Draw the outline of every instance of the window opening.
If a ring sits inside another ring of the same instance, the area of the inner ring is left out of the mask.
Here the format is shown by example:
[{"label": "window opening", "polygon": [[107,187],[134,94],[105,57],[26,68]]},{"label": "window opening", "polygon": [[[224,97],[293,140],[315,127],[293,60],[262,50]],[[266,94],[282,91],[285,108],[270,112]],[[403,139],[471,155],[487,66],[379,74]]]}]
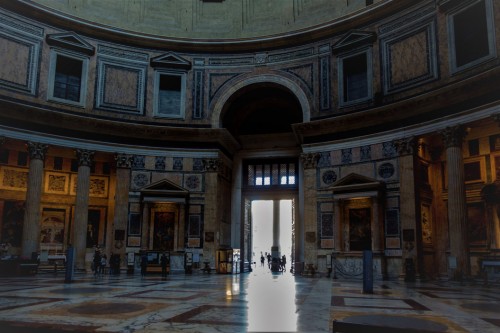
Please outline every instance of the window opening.
[{"label": "window opening", "polygon": [[83,61],[59,55],[57,55],[56,68],[54,83],[54,89],[53,96],[57,98],[78,102],[80,101],[82,67]]}]

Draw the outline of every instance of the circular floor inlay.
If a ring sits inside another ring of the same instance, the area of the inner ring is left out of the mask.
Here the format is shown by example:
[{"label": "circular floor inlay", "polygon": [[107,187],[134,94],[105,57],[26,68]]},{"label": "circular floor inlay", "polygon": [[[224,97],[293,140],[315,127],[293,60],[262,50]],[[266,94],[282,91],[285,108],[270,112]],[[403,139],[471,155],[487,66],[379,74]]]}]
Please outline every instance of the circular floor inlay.
[{"label": "circular floor inlay", "polygon": [[404,329],[409,328],[426,330],[438,332],[446,332],[448,328],[446,325],[442,324],[429,320],[418,318],[398,316],[386,315],[358,315],[356,316],[351,316],[343,319],[342,321],[344,322],[356,324],[373,325],[383,327],[399,328]]},{"label": "circular floor inlay", "polygon": [[116,314],[128,313],[142,310],[146,307],[139,304],[135,304],[119,303],[121,304],[113,303],[101,303],[95,304],[86,304],[78,306],[68,309],[68,311],[72,313],[101,315]]},{"label": "circular floor inlay", "polygon": [[489,312],[493,312],[497,313],[500,312],[500,308],[497,306],[495,306],[491,303],[468,303],[459,305],[463,308],[474,310]]},{"label": "circular floor inlay", "polygon": [[51,291],[52,293],[71,294],[76,294],[97,293],[108,292],[114,290],[111,288],[93,288],[89,287],[85,288],[86,287],[82,287],[80,288],[72,288],[56,289]]}]

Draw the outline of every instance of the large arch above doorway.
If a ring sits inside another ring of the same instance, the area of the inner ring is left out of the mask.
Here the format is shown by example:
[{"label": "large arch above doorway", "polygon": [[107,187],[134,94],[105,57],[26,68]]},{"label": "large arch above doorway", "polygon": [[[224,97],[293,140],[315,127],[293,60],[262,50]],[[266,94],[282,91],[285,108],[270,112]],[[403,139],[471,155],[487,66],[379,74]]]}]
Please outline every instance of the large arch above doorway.
[{"label": "large arch above doorway", "polygon": [[228,104],[237,92],[246,87],[257,85],[270,85],[282,87],[282,89],[286,90],[295,97],[299,104],[302,112],[302,122],[309,122],[311,110],[309,99],[305,90],[295,82],[284,75],[280,75],[272,73],[258,75],[250,74],[242,75],[228,81],[215,95],[213,99],[215,101],[210,110],[212,127],[217,128],[223,127],[223,120],[222,122],[223,111],[227,109]]}]

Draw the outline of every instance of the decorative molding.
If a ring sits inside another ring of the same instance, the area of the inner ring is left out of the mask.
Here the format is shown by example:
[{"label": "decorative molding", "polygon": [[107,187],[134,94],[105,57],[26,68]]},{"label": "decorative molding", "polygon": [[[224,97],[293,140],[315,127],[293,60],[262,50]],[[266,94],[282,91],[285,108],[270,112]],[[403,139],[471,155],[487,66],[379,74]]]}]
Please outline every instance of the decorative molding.
[{"label": "decorative molding", "polygon": [[95,52],[95,47],[90,44],[78,35],[72,32],[66,32],[64,33],[50,34],[46,36],[46,40],[49,45],[53,46],[57,46],[65,49],[69,49],[92,56]]},{"label": "decorative molding", "polygon": [[312,169],[316,168],[320,157],[320,154],[318,153],[304,153],[300,155],[300,160],[301,158],[302,164],[304,169]]},{"label": "decorative molding", "polygon": [[[380,43],[382,61],[383,81],[384,95],[413,87],[439,79],[439,72],[436,35],[436,24],[435,17],[433,16],[423,22],[419,21],[417,26],[411,25],[406,32],[397,31],[398,33],[383,38]],[[395,62],[401,63],[404,71],[405,65],[413,64],[416,69],[413,77],[406,77],[410,72],[404,74],[401,82],[395,82],[394,74],[402,71],[394,70]],[[417,48],[421,46],[425,48],[424,52],[415,52],[415,50],[393,55],[394,50],[397,44],[409,43],[402,48],[410,51],[415,48],[410,46],[412,42],[415,43]],[[418,57],[423,54],[424,59]]]},{"label": "decorative molding", "polygon": [[399,156],[407,155],[411,155],[417,152],[417,142],[415,138],[416,137],[411,137],[407,138],[397,139],[392,141],[395,148]]},{"label": "decorative molding", "polygon": [[255,57],[249,56],[247,57],[225,57],[209,58],[207,63],[211,66],[237,66],[254,65],[255,61]]},{"label": "decorative molding", "polygon": [[119,168],[131,168],[132,161],[133,159],[133,155],[120,153],[116,153],[118,154],[115,154],[116,167]]},{"label": "decorative molding", "polygon": [[320,86],[319,91],[320,89],[320,110],[322,111],[330,109],[331,90],[330,85],[331,80],[330,75],[330,55],[320,58],[320,70],[319,72],[320,78],[319,82]]},{"label": "decorative molding", "polygon": [[[12,48],[2,50],[2,60],[4,66],[15,68],[17,70],[5,72],[2,79],[0,79],[0,87],[36,96],[37,92],[39,72],[42,44],[41,40],[31,36],[21,34],[16,31],[11,31],[10,29],[6,29],[0,25],[0,39],[5,39],[7,45],[9,44],[13,45]],[[26,75],[21,77],[23,73]]]},{"label": "decorative molding", "polygon": [[446,148],[454,147],[458,147],[461,148],[465,137],[467,133],[465,129],[462,125],[456,125],[454,126],[446,127],[446,128],[440,131],[441,136]]},{"label": "decorative molding", "polygon": [[33,142],[30,141],[26,143],[26,144],[30,159],[39,159],[43,161],[45,158],[46,153],[49,146],[45,144],[41,143]]},{"label": "decorative molding", "polygon": [[150,63],[152,67],[168,68],[172,68],[185,70],[189,70],[192,66],[191,62],[179,56],[172,52],[168,52],[159,56],[158,56],[151,59]]},{"label": "decorative molding", "polygon": [[[97,72],[96,108],[106,110],[118,112],[125,112],[138,114],[142,114],[144,110],[147,75],[147,66],[143,64],[139,64],[135,62],[131,62],[121,61],[113,58],[99,57],[97,61]],[[130,78],[124,81],[120,80],[108,81],[107,77],[110,71],[115,71],[116,76],[120,71],[122,75],[127,72],[135,77],[135,82],[130,82]],[[124,94],[124,88],[127,83],[129,90],[135,88],[135,93],[130,96],[126,96],[130,102],[124,101],[125,96],[119,97],[115,97],[116,101],[110,100],[111,96],[106,95],[109,91],[113,91],[117,94]],[[112,87],[106,87],[112,84],[115,85]]]},{"label": "decorative molding", "polygon": [[284,69],[284,71],[289,73],[296,77],[307,86],[311,95],[314,95],[314,75],[313,64],[311,63],[309,64],[287,68]]},{"label": "decorative molding", "polygon": [[337,54],[347,51],[355,49],[361,46],[365,46],[373,44],[376,40],[377,36],[375,32],[368,32],[356,30],[352,30],[346,34],[338,41],[332,46],[332,53]]},{"label": "decorative molding", "polygon": [[193,100],[193,110],[192,119],[203,119],[204,115],[204,70],[195,70],[193,74],[194,78],[193,79],[193,86],[192,90]]},{"label": "decorative molding", "polygon": [[294,51],[274,54],[269,55],[268,58],[268,63],[272,63],[295,60],[296,59],[300,59],[312,56],[315,54],[314,48],[310,48],[302,49]]},{"label": "decorative molding", "polygon": [[436,12],[436,6],[432,3],[428,3],[423,6],[414,10],[406,15],[400,16],[396,19],[386,24],[380,26],[378,30],[381,37],[387,34],[395,34],[398,30],[407,28],[407,26],[412,25],[419,24],[423,20],[427,20],[431,17],[434,17]]},{"label": "decorative molding", "polygon": [[231,72],[229,73],[209,73],[208,76],[208,87],[209,104],[210,104],[213,98],[220,89],[222,87],[229,81],[237,76],[243,74],[240,72]]},{"label": "decorative molding", "polygon": [[500,113],[495,113],[497,114],[492,114],[491,116],[498,124],[500,127]]},{"label": "decorative molding", "polygon": [[43,38],[44,34],[44,29],[38,26],[32,24],[27,21],[22,20],[12,16],[4,12],[0,12],[0,30],[7,29],[14,30],[20,33],[30,35],[36,37]]},{"label": "decorative molding", "polygon": [[86,166],[91,167],[92,163],[93,163],[93,159],[95,152],[90,150],[82,149],[76,149],[76,153],[78,162],[78,166]]},{"label": "decorative molding", "polygon": [[145,53],[137,52],[130,51],[129,49],[122,49],[108,46],[104,45],[98,45],[97,51],[99,56],[103,56],[116,58],[121,60],[125,60],[138,62],[143,63],[148,63],[149,59],[149,54]]}]

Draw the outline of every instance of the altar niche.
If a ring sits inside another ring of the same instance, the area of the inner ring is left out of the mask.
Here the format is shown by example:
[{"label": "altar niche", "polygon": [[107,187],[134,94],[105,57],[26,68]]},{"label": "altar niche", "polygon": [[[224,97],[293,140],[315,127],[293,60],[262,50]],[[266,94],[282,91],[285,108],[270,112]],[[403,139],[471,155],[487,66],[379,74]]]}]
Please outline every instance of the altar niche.
[{"label": "altar niche", "polygon": [[179,221],[180,210],[178,205],[174,203],[157,203],[152,206],[150,212],[150,221],[149,223],[150,227],[149,244],[151,244],[150,249],[157,251],[176,251],[179,247],[183,248],[183,245],[178,243],[178,239],[184,239],[184,236],[180,237],[180,219]]}]

